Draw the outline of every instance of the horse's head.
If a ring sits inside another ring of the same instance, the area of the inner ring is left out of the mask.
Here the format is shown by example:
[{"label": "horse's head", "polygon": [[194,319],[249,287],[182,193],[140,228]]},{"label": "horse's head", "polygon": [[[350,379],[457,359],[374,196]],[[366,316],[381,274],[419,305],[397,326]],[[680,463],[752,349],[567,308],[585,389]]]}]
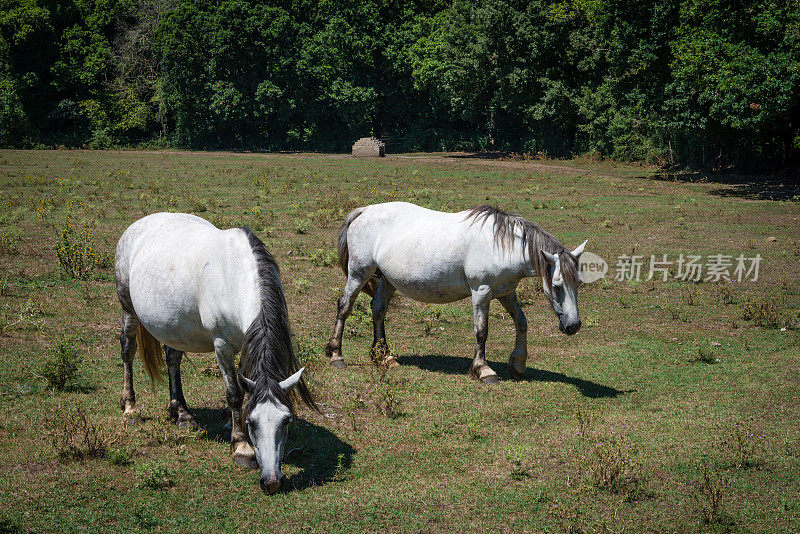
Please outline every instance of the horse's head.
[{"label": "horse's head", "polygon": [[[542,251],[549,264],[551,285],[544,281],[543,286],[544,292],[551,304],[552,308],[559,319],[559,328],[562,333],[569,335],[575,334],[581,328],[581,323],[578,312],[577,295],[578,285],[580,284],[578,260],[584,249],[587,241],[585,241],[570,254],[552,254],[546,251]],[[564,262],[570,262],[569,266]]]},{"label": "horse's head", "polygon": [[[293,419],[290,406],[280,401],[275,394],[267,394],[251,408],[245,422],[247,436],[254,450],[260,474],[260,487],[265,493],[273,494],[279,490],[285,477],[281,471],[281,464],[284,454],[288,433],[288,428]],[[278,384],[282,391],[288,392],[299,383],[304,368],[301,369]],[[246,378],[240,374],[239,378],[245,391],[252,395],[256,385],[253,381]]]}]

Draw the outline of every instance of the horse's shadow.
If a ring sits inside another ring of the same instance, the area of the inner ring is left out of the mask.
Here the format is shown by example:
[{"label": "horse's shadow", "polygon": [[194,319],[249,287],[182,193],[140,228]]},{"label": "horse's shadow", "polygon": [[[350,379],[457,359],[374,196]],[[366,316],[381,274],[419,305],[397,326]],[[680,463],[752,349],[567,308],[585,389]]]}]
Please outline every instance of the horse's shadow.
[{"label": "horse's shadow", "polygon": [[[591,398],[614,398],[620,395],[632,392],[636,390],[620,390],[604,385],[559,373],[540,369],[527,368],[522,380],[542,382],[559,382],[575,386],[583,396]],[[443,372],[449,374],[466,374],[473,360],[466,357],[454,357],[437,354],[429,355],[408,355],[398,356],[397,360],[401,365],[406,364],[414,365],[422,369],[435,372]],[[497,372],[499,378],[506,380],[513,379],[505,365],[489,363],[491,368]]]},{"label": "horse's shadow", "polygon": [[[326,428],[297,417],[297,422],[290,428],[288,441],[285,448],[286,453],[283,463],[297,467],[302,471],[286,478],[285,489],[299,491],[309,487],[344,479],[351,465],[355,450],[351,445],[343,441],[335,434]],[[230,411],[226,408],[196,408],[191,411],[201,428],[205,429],[205,436],[208,440],[230,442]]]}]

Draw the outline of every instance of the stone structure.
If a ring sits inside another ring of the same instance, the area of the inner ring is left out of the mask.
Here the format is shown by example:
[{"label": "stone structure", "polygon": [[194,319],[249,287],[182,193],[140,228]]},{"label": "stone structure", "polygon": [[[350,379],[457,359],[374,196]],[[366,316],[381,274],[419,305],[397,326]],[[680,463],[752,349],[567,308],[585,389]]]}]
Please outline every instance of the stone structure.
[{"label": "stone structure", "polygon": [[352,156],[369,157],[381,157],[385,156],[385,143],[374,137],[365,137],[356,141],[352,147]]}]

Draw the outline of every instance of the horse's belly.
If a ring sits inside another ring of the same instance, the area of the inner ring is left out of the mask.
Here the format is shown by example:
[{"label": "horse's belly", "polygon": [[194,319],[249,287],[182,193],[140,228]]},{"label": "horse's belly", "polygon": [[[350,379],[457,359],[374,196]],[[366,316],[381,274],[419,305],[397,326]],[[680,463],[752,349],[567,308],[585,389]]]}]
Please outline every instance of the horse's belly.
[{"label": "horse's belly", "polygon": [[190,289],[192,284],[182,282],[177,278],[169,280],[158,276],[151,276],[147,283],[132,275],[130,283],[131,300],[137,315],[143,327],[161,342],[177,350],[188,352],[212,352],[214,348],[213,334],[204,326],[197,297]]},{"label": "horse's belly", "polygon": [[415,272],[411,269],[389,269],[381,271],[389,282],[401,293],[408,297],[418,301],[430,303],[447,303],[457,301],[470,296],[471,292],[464,278],[451,273],[442,272],[434,273],[428,272],[429,276],[423,277],[419,276],[419,271]]}]

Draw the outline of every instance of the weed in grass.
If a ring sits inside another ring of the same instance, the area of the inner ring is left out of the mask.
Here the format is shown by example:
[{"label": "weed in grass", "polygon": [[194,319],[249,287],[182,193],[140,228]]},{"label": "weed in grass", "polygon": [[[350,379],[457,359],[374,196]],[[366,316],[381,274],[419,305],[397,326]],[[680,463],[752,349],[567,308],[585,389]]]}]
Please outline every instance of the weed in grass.
[{"label": "weed in grass", "polygon": [[720,361],[720,360],[714,350],[708,347],[700,346],[699,345],[696,355],[690,357],[689,361],[693,363],[715,364]]},{"label": "weed in grass", "polygon": [[695,305],[695,302],[697,294],[697,290],[690,286],[684,286],[681,290],[681,294],[682,298],[687,305],[691,306]]},{"label": "weed in grass", "polygon": [[336,265],[338,261],[337,251],[331,249],[329,250],[320,248],[313,251],[310,256],[312,264],[319,266],[330,267]]},{"label": "weed in grass", "polygon": [[760,461],[759,458],[765,448],[766,435],[758,432],[753,429],[752,421],[746,422],[736,422],[728,434],[723,440],[722,444],[730,457],[732,466],[738,469],[743,469],[759,465]]},{"label": "weed in grass", "polygon": [[358,296],[353,306],[351,314],[348,318],[347,323],[347,331],[350,337],[357,337],[362,335],[371,329],[372,315],[369,299],[366,294],[362,292]]},{"label": "weed in grass", "polygon": [[44,423],[48,440],[53,449],[62,461],[91,459],[104,457],[110,446],[117,441],[117,437],[112,437],[108,432],[91,422],[82,408],[78,407],[70,410],[54,409],[47,413]]},{"label": "weed in grass", "polygon": [[297,289],[300,294],[304,293],[314,285],[308,280],[299,276],[298,278],[293,279],[292,284]]},{"label": "weed in grass", "polygon": [[296,233],[301,235],[308,234],[311,228],[311,222],[307,219],[299,217],[292,218],[292,226]]},{"label": "weed in grass", "polygon": [[41,373],[51,387],[57,390],[66,390],[67,386],[73,384],[78,376],[79,372],[79,366],[82,360],[81,354],[76,346],[80,341],[76,336],[61,336],[57,341],[54,347],[50,348],[47,352],[45,360],[42,366]]},{"label": "weed in grass", "polygon": [[65,220],[58,228],[58,236],[56,242],[53,246],[57,256],[61,273],[68,278],[83,279],[87,278],[91,272],[107,263],[95,247],[93,230],[85,227],[77,228]]},{"label": "weed in grass", "polygon": [[375,405],[378,411],[389,419],[394,419],[404,414],[400,409],[402,403],[399,398],[398,393],[398,384],[396,380],[389,372],[394,361],[393,359],[389,358],[389,349],[385,342],[380,341],[376,346],[370,349],[370,357],[373,364],[373,377],[375,397]]},{"label": "weed in grass", "polygon": [[581,512],[576,505],[569,506],[563,503],[557,501],[553,503],[552,510],[557,522],[559,531],[568,534],[583,534],[587,532]]},{"label": "weed in grass", "polygon": [[529,478],[533,476],[530,470],[528,458],[530,455],[521,449],[514,447],[509,447],[506,453],[506,459],[510,464],[511,466],[509,475],[512,480],[520,481]]},{"label": "weed in grass", "polygon": [[316,344],[312,341],[311,343],[306,343],[301,339],[295,338],[295,354],[302,367],[306,366],[316,358],[317,352],[315,349]]},{"label": "weed in grass", "polygon": [[430,336],[437,331],[445,329],[437,324],[444,321],[441,308],[431,308],[426,306],[412,310],[412,315],[416,321],[422,326],[423,334],[425,336]]},{"label": "weed in grass", "polygon": [[769,328],[775,328],[783,324],[784,321],[779,307],[773,301],[759,300],[751,298],[741,304],[742,316],[744,320],[752,321],[754,325]]},{"label": "weed in grass", "polygon": [[8,294],[8,284],[6,280],[4,279],[0,279],[0,296],[4,296]]},{"label": "weed in grass", "polygon": [[730,287],[727,283],[721,283],[716,287],[715,294],[715,300],[719,303],[725,305],[730,305],[735,303],[736,301],[734,294]]},{"label": "weed in grass", "polygon": [[637,465],[634,459],[636,455],[636,449],[630,442],[620,437],[599,437],[593,444],[591,451],[582,457],[583,470],[596,488],[615,494],[620,494],[628,497],[638,484],[639,480]]},{"label": "weed in grass", "polygon": [[12,310],[11,306],[6,303],[0,311],[0,336],[6,335],[14,329],[20,329],[24,327],[29,329],[36,330],[40,329],[44,321],[40,319],[42,312],[32,299],[28,299],[19,310]]},{"label": "weed in grass", "polygon": [[721,510],[726,491],[729,485],[728,480],[721,476],[717,471],[715,467],[706,460],[703,460],[697,463],[698,478],[689,482],[689,488],[690,494],[697,504],[702,523],[707,525],[719,522],[721,518]]},{"label": "weed in grass", "polygon": [[176,478],[174,472],[167,468],[163,461],[159,460],[155,460],[146,463],[138,464],[133,468],[141,486],[156,490],[161,490],[176,486]]},{"label": "weed in grass", "polygon": [[126,450],[119,448],[109,448],[106,452],[105,457],[109,463],[116,466],[125,467],[130,465],[133,463],[128,452]]},{"label": "weed in grass", "polygon": [[600,420],[599,414],[594,410],[582,408],[578,408],[575,412],[575,415],[578,427],[577,434],[581,437],[589,437],[593,432]]},{"label": "weed in grass", "polygon": [[0,230],[0,254],[15,254],[18,250],[18,245],[21,239],[18,230],[13,227],[2,227]]}]

